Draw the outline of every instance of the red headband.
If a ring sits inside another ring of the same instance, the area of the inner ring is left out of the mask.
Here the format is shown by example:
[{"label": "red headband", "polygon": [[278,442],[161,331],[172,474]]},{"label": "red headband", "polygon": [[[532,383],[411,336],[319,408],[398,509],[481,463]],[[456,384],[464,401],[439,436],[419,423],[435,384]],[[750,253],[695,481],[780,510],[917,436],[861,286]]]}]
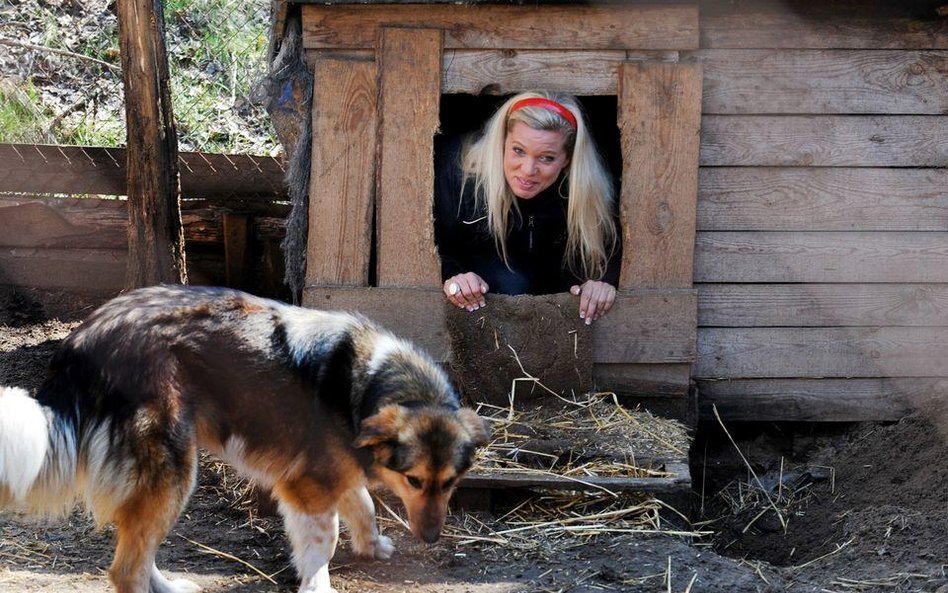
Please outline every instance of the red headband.
[{"label": "red headband", "polygon": [[575,116],[565,107],[559,103],[545,98],[535,97],[520,100],[513,104],[508,113],[511,113],[521,108],[531,106],[536,106],[558,114],[562,117],[575,129],[577,129],[577,122]]}]

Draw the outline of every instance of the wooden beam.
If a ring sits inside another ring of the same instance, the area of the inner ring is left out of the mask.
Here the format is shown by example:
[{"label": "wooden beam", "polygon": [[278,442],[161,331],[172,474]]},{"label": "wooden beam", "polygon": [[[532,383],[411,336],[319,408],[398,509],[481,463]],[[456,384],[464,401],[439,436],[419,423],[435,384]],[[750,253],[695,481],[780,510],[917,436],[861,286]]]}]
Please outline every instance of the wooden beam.
[{"label": "wooden beam", "polygon": [[623,158],[621,209],[623,225],[623,257],[620,287],[624,289],[659,288],[686,288],[692,285],[693,251],[695,228],[702,72],[699,66],[684,64],[624,64],[620,72],[619,93],[619,120]]},{"label": "wooden beam", "polygon": [[307,250],[306,284],[368,286],[376,173],[377,70],[374,60],[320,55],[314,60],[313,129],[312,164],[309,193],[309,224]]},{"label": "wooden beam", "polygon": [[[125,148],[107,148],[79,146],[12,144],[0,144],[0,191],[5,192],[114,195],[121,196],[127,194],[127,152]],[[182,197],[229,198],[251,199],[256,198],[285,199],[286,189],[283,179],[285,171],[281,161],[265,156],[181,152],[177,154]]]},{"label": "wooden beam", "polygon": [[661,6],[657,5],[632,6],[612,4],[603,6],[568,6],[426,5],[422,10],[417,6],[363,5],[331,6],[303,5],[304,47],[309,48],[373,48],[379,28],[394,26],[441,29],[445,31],[445,47],[483,49],[510,48],[535,49],[640,49],[645,50],[698,49],[698,10],[696,5]]},{"label": "wooden beam", "polygon": [[701,231],[941,231],[948,228],[948,169],[912,168],[784,168],[716,167],[700,169],[699,178],[700,197],[698,201],[697,228]]},{"label": "wooden beam", "polygon": [[119,0],[117,6],[120,48],[123,72],[127,135],[129,231],[129,253],[126,280],[127,287],[132,288],[162,283],[184,283],[187,278],[178,191],[177,142],[172,110],[168,68],[164,37],[164,14],[161,0]]},{"label": "wooden beam", "polygon": [[780,378],[785,377],[811,378],[884,377],[948,377],[944,354],[948,348],[948,333],[944,328],[902,327],[792,328],[700,328],[698,332],[698,357],[693,376],[704,379]]},{"label": "wooden beam", "polygon": [[[673,363],[689,363],[695,360],[695,326],[696,294],[689,290],[632,293],[620,292],[607,318],[608,323],[596,323],[586,329],[592,333],[594,362]],[[310,286],[304,289],[303,302],[305,307],[359,311],[395,332],[418,343],[440,361],[447,361],[450,353],[450,341],[444,313],[445,302],[441,289],[399,288],[359,288]],[[479,314],[489,315],[492,299],[526,298],[501,295],[488,295],[488,309]],[[566,306],[578,306],[578,300],[570,295],[562,295]]]},{"label": "wooden beam", "polygon": [[948,167],[948,118],[941,116],[916,116],[762,115],[706,115],[702,119],[700,165],[705,166],[813,167]]},{"label": "wooden beam", "polygon": [[226,285],[233,288],[244,289],[248,288],[247,283],[247,272],[252,260],[251,247],[251,233],[249,216],[245,213],[224,212],[223,217],[224,251],[226,280]]},{"label": "wooden beam", "polygon": [[909,378],[850,379],[765,379],[753,380],[699,381],[699,415],[705,419],[713,419],[712,406],[716,406],[724,421],[852,422],[871,421],[894,421],[916,412],[929,414],[948,400],[948,378],[913,377]]},{"label": "wooden beam", "polygon": [[691,477],[686,464],[676,464],[674,474],[669,477],[595,477],[591,476],[573,477],[548,474],[517,473],[507,474],[467,474],[460,483],[461,488],[538,488],[558,490],[571,490],[625,492],[633,491],[654,493],[684,490],[691,490]]},{"label": "wooden beam", "polygon": [[704,66],[703,114],[792,114],[941,115],[948,112],[948,76],[944,75],[948,51],[890,50],[703,50],[690,54],[689,58]]},{"label": "wooden beam", "polygon": [[499,95],[510,94],[540,88],[580,95],[615,95],[617,91],[617,78],[620,65],[626,61],[655,61],[678,62],[678,51],[631,51],[615,50],[573,51],[509,49],[501,50],[475,50],[457,49],[444,52],[443,93],[455,93]]},{"label": "wooden beam", "polygon": [[441,94],[441,62],[442,30],[427,29],[382,28],[379,44],[380,94],[380,150],[377,200],[378,286],[440,286],[440,262],[434,242],[433,203],[434,172],[433,167],[433,137],[439,126],[439,106]]},{"label": "wooden beam", "polygon": [[875,283],[911,282],[915,283],[948,282],[948,232],[781,232],[751,231],[747,232],[700,232],[697,237],[695,257],[695,281],[716,283],[812,282],[838,283],[842,282]]},{"label": "wooden beam", "polygon": [[125,250],[84,249],[0,248],[0,284],[45,289],[86,291],[100,293],[117,293],[123,288],[127,256]]},{"label": "wooden beam", "polygon": [[727,327],[860,327],[885,326],[922,327],[948,327],[948,285],[942,283],[826,284],[706,284],[698,286],[698,323],[702,326]]}]

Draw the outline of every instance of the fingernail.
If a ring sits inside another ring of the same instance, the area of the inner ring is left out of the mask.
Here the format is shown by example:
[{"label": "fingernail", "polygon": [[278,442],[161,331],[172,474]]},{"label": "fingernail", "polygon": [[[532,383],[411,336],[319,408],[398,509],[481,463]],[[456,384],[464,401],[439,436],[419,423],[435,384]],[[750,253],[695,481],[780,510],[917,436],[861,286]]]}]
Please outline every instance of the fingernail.
[{"label": "fingernail", "polygon": [[582,312],[580,312],[579,315],[580,319],[584,319],[585,318],[585,314]]},{"label": "fingernail", "polygon": [[593,321],[592,318],[587,318],[585,321],[586,326],[591,325],[592,321]]}]

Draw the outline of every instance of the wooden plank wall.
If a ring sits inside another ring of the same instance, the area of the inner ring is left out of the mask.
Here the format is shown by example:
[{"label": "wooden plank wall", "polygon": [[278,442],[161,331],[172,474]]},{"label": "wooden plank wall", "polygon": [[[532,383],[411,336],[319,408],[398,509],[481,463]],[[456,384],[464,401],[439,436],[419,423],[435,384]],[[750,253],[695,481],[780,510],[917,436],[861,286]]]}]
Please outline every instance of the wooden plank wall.
[{"label": "wooden plank wall", "polygon": [[[128,216],[126,201],[120,198],[125,192],[125,150],[88,147],[20,145],[4,144],[0,146],[0,284],[41,289],[80,291],[105,295],[117,293],[124,287]],[[276,296],[282,293],[282,254],[278,248],[284,234],[284,218],[288,212],[281,162],[268,157],[195,153],[180,153],[178,162],[183,196],[182,209],[190,281],[195,284],[235,285],[250,288],[258,293]]]},{"label": "wooden plank wall", "polygon": [[701,5],[701,48],[682,57],[703,66],[705,72],[695,264],[695,279],[699,297],[698,359],[693,370],[703,417],[715,405],[726,419],[739,420],[850,420],[895,418],[948,396],[948,367],[943,354],[948,346],[948,115],[948,19],[936,15],[932,3],[910,2],[854,7],[796,0],[788,2],[706,2]]}]

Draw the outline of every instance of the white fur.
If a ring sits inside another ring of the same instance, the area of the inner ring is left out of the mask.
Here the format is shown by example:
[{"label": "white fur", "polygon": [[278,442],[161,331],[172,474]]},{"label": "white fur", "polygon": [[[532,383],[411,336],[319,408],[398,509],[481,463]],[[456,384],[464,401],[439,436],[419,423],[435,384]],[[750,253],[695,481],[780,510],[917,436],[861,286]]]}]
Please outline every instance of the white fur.
[{"label": "white fur", "polygon": [[169,580],[158,570],[156,566],[152,563],[150,575],[150,593],[196,593],[201,590],[200,586],[190,580],[182,579]]},{"label": "white fur", "polygon": [[339,513],[342,519],[348,526],[353,550],[356,554],[373,558],[385,560],[391,558],[395,548],[390,538],[379,534],[376,517],[374,503],[369,492],[363,485],[348,491],[343,495],[338,504]]},{"label": "white fur", "polygon": [[299,456],[289,463],[284,463],[279,459],[267,460],[266,464],[260,458],[254,459],[252,453],[248,453],[245,440],[239,436],[231,436],[226,442],[222,450],[216,452],[222,459],[231,465],[241,474],[251,479],[261,486],[269,488],[282,479],[286,479],[299,473],[302,469],[303,459]]},{"label": "white fur", "polygon": [[46,462],[50,448],[49,417],[40,404],[23,389],[3,387],[0,390],[0,484],[8,489],[15,503],[24,504],[25,497],[39,476]]},{"label": "white fur", "polygon": [[391,355],[391,354],[400,350],[405,349],[406,346],[402,340],[388,334],[382,333],[377,336],[375,341],[371,358],[367,366],[367,373],[374,374]]},{"label": "white fur", "polygon": [[335,341],[333,337],[343,333],[350,327],[357,323],[356,318],[348,314],[333,312],[327,312],[286,306],[281,309],[281,316],[286,332],[287,343],[292,357],[295,363],[299,364],[306,361],[311,352],[321,344],[329,344]]},{"label": "white fur", "polygon": [[328,564],[334,554],[338,536],[338,515],[334,512],[315,514],[308,514],[300,512],[280,500],[278,507],[284,519],[287,536],[291,543],[293,561],[302,582],[298,593],[337,593],[330,585]]},{"label": "white fur", "polygon": [[134,487],[134,483],[130,478],[134,470],[134,461],[120,455],[116,460],[110,437],[111,423],[103,422],[87,433],[83,440],[84,458],[80,466],[77,477],[78,490],[83,493],[85,506],[91,511],[97,523],[102,525],[111,521],[119,505],[129,497]]}]

